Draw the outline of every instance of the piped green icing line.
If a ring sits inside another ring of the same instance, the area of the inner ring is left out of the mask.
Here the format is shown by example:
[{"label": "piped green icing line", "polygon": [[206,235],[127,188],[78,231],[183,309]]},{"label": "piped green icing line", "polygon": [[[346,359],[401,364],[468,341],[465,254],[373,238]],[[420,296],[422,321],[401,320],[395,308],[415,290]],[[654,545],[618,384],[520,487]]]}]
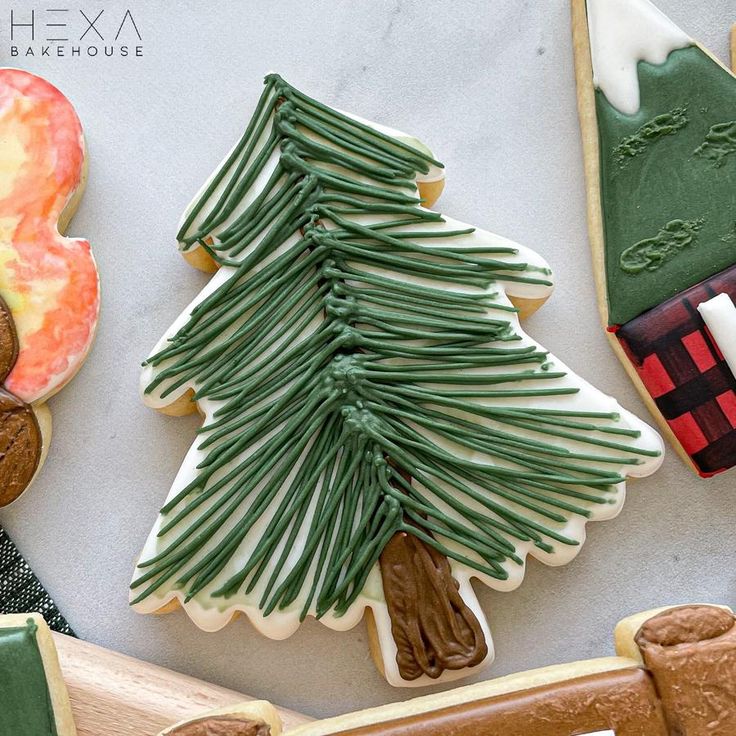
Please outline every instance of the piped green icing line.
[{"label": "piped green icing line", "polygon": [[38,628],[33,619],[29,617],[25,626],[13,627],[0,627],[0,674],[2,681],[0,688],[0,734],[30,736],[57,736],[55,717],[43,662],[36,638]]},{"label": "piped green icing line", "polygon": [[623,252],[620,259],[620,264],[623,271],[630,274],[638,274],[644,271],[654,271],[662,267],[666,262],[675,257],[684,249],[693,246],[697,240],[697,235],[705,222],[701,219],[689,221],[674,220],[666,224],[655,237],[645,239],[635,244]]},{"label": "piped green icing line", "polygon": [[673,135],[686,126],[689,121],[686,108],[676,108],[668,112],[657,116],[643,125],[634,133],[625,137],[613,150],[613,157],[622,168],[630,160],[645,153],[655,142],[664,137]]},{"label": "piped green icing line", "polygon": [[[157,553],[139,563],[136,603],[166,586],[180,590],[187,601],[200,594],[217,598],[252,595],[264,614],[298,605],[300,615],[343,614],[359,596],[387,541],[399,530],[416,535],[448,557],[492,578],[506,579],[508,564],[523,564],[517,545],[528,542],[543,551],[578,543],[563,532],[570,516],[589,516],[594,506],[613,502],[623,477],[615,468],[639,463],[642,456],[658,454],[635,446],[639,433],[621,425],[618,414],[544,407],[545,398],[577,394],[539,348],[524,345],[508,315],[515,310],[499,298],[500,282],[549,283],[545,273],[509,259],[516,249],[464,243],[473,229],[444,230],[442,215],[421,208],[414,177],[437,163],[426,154],[329,109],[271,75],[244,135],[186,217],[178,237],[186,245],[201,244],[231,271],[227,279],[193,309],[187,322],[148,363],[156,369],[148,390],[165,398],[188,384],[217,407],[199,434],[201,458],[195,477],[163,506]],[[443,448],[440,437],[460,448],[456,453]],[[249,555],[237,556],[247,539]],[[524,405],[530,397],[543,405]]]},{"label": "piped green icing line", "polygon": [[708,132],[703,143],[695,150],[695,154],[704,158],[712,162],[714,167],[719,168],[725,164],[727,158],[736,152],[736,121],[730,121],[713,125]]}]

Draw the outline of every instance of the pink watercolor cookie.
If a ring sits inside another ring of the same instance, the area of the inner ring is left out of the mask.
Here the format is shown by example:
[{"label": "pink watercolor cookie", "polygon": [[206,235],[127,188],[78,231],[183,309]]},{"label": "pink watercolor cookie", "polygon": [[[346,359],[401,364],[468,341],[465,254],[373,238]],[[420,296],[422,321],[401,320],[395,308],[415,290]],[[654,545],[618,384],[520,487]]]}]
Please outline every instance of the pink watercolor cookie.
[{"label": "pink watercolor cookie", "polygon": [[99,310],[99,277],[88,241],[61,236],[75,210],[85,183],[85,147],[81,125],[72,105],[58,89],[39,77],[18,69],[0,69],[0,292],[2,317],[0,324],[0,379],[4,382],[0,400],[0,506],[11,502],[27,487],[43,461],[50,434],[50,418],[44,402],[67,383],[79,369],[92,343]]}]

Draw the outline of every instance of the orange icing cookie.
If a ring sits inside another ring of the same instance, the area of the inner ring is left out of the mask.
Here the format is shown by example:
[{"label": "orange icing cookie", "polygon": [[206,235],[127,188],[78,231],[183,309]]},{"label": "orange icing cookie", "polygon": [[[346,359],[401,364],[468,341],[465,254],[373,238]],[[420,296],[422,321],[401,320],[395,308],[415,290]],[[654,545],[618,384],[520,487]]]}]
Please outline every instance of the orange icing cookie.
[{"label": "orange icing cookie", "polygon": [[[44,79],[21,70],[0,68],[0,296],[8,307],[17,346],[17,356],[4,381],[4,389],[23,402],[33,405],[42,435],[48,440],[49,420],[43,402],[67,383],[81,366],[93,340],[99,309],[99,278],[89,243],[83,239],[63,237],[62,233],[77,206],[85,181],[85,146],[81,125],[72,105],[62,93]],[[41,465],[47,442],[34,450],[36,468]],[[0,505],[11,502],[23,488],[9,498],[0,498]],[[0,484],[4,478],[3,465],[0,461]]]}]

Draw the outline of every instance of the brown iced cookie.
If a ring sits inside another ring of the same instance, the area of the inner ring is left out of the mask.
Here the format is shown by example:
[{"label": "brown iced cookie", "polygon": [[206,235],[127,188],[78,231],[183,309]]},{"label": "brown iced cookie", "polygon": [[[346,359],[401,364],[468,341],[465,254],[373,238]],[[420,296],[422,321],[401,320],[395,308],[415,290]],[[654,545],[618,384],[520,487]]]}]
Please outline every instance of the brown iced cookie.
[{"label": "brown iced cookie", "polygon": [[651,672],[666,713],[671,733],[680,736],[732,736],[736,731],[736,620],[730,611],[712,606],[684,606],[667,610],[644,623],[635,638],[646,666]]},{"label": "brown iced cookie", "polygon": [[42,452],[43,440],[41,430],[31,407],[3,389],[0,389],[0,507],[9,504],[23,492],[30,482],[38,467]]}]

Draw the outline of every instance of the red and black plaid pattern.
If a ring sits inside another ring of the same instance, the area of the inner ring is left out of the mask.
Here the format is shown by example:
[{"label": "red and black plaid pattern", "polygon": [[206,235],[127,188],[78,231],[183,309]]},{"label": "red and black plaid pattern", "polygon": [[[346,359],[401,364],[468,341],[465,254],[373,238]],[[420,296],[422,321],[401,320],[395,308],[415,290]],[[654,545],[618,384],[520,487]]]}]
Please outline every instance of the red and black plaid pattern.
[{"label": "red and black plaid pattern", "polygon": [[736,380],[697,310],[699,304],[721,293],[727,293],[736,302],[736,265],[672,298],[615,330],[619,340],[645,386],[680,443],[703,476],[710,476],[736,465]]}]

